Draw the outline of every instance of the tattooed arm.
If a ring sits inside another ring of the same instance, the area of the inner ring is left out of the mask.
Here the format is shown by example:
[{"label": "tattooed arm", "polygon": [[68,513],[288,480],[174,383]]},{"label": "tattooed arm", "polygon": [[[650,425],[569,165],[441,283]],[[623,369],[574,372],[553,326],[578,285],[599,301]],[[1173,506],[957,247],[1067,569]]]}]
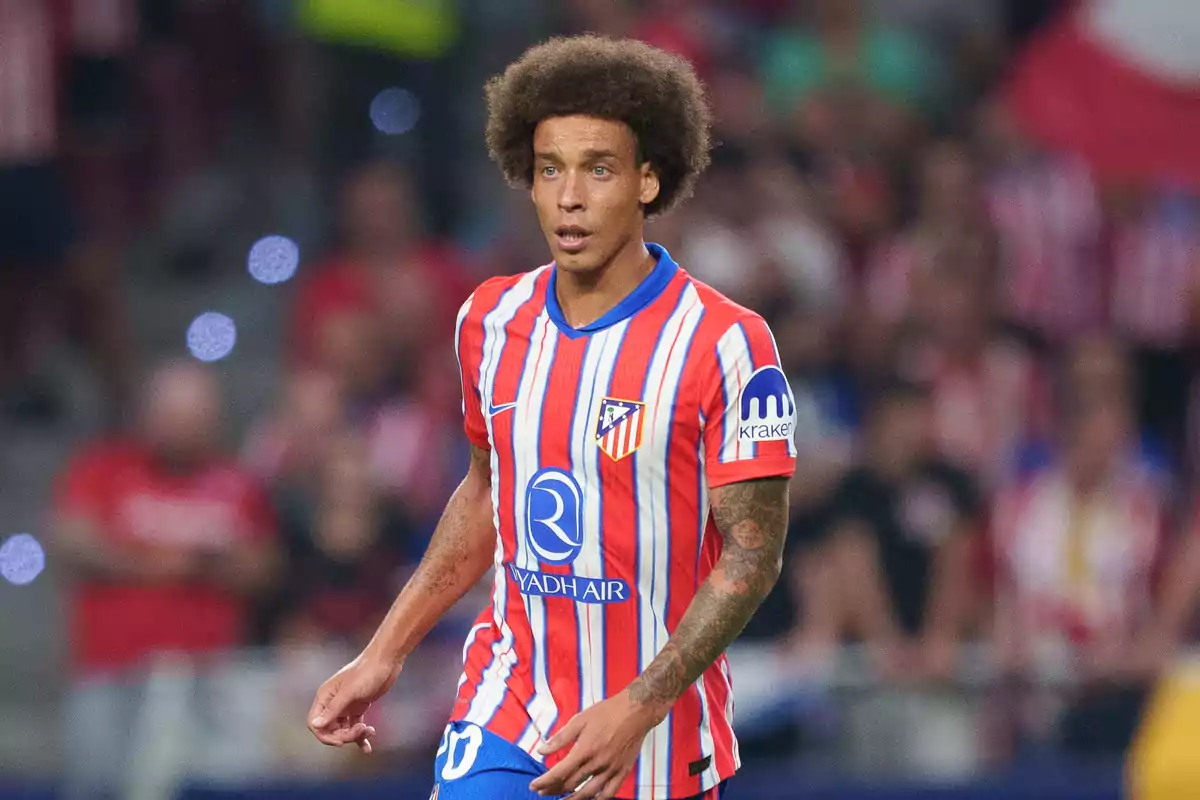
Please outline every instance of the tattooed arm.
[{"label": "tattooed arm", "polygon": [[788,481],[784,478],[766,478],[730,484],[713,489],[711,495],[713,519],[723,538],[723,552],[707,579],[702,583],[676,630],[660,653],[630,687],[630,697],[637,704],[656,708],[663,717],[670,707],[735,640],[772,588],[780,574],[788,514]]}]

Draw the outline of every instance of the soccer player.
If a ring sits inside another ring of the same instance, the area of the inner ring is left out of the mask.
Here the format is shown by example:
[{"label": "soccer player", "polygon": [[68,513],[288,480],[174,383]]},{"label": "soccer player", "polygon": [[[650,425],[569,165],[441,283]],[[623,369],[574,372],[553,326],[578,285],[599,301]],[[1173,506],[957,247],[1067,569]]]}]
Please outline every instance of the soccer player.
[{"label": "soccer player", "polygon": [[480,285],[460,310],[456,337],[472,466],[448,505],[422,563],[363,652],[320,687],[309,715],[310,728],[324,744],[370,747],[374,731],[363,715],[397,678],[410,652],[443,614],[490,569],[494,576],[492,601],[468,636],[458,693],[435,765],[437,800],[493,800],[544,797],[601,798],[716,798],[739,765],[726,651],[780,574],[787,515],[787,483],[794,470],[794,402],[764,320],[690,277],[662,247],[643,241],[644,221],[681,201],[708,162],[710,120],[702,87],[686,62],[639,42],[579,37],[552,40],[531,49],[487,85],[489,150],[509,181],[529,189],[554,262],[524,274],[494,278]]}]

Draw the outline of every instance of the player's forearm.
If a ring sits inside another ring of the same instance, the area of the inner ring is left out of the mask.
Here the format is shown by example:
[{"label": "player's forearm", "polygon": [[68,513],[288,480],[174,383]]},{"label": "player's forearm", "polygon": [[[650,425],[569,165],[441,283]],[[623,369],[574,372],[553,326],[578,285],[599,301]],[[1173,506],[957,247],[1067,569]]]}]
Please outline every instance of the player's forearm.
[{"label": "player's forearm", "polygon": [[488,454],[475,447],[471,471],[450,498],[419,566],[397,598],[366,649],[367,654],[398,667],[432,628],[481,578],[493,564],[496,536],[493,522],[489,472],[487,468]]},{"label": "player's forearm", "polygon": [[787,480],[772,478],[733,484],[712,490],[712,516],[724,539],[723,552],[713,570],[699,588],[676,630],[660,653],[630,687],[631,699],[640,704],[657,706],[664,713],[736,639],[771,590],[780,575],[788,512]]}]

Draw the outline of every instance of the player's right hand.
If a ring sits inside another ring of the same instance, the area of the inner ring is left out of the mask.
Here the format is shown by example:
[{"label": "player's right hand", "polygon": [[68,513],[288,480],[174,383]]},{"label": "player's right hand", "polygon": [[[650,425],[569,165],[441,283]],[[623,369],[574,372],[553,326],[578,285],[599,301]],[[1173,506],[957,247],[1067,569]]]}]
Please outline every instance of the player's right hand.
[{"label": "player's right hand", "polygon": [[320,686],[308,715],[308,727],[317,739],[326,745],[338,747],[354,742],[366,755],[372,752],[371,737],[375,736],[375,729],[366,723],[364,717],[371,704],[389,690],[396,680],[399,670],[363,654],[345,666]]}]

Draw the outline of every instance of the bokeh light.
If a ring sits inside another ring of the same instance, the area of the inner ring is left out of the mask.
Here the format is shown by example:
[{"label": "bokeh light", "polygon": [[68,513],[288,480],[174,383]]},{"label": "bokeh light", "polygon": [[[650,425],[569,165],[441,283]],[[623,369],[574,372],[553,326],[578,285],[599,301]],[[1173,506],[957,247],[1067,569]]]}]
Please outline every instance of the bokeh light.
[{"label": "bokeh light", "polygon": [[218,312],[205,312],[196,317],[188,328],[187,335],[187,346],[194,357],[205,362],[219,361],[229,355],[235,346],[237,337],[236,325],[231,318]]},{"label": "bokeh light", "polygon": [[413,93],[405,89],[393,87],[380,91],[372,101],[370,107],[370,117],[376,129],[385,134],[396,135],[408,132],[415,126],[420,116],[420,103]]},{"label": "bokeh light", "polygon": [[248,270],[254,279],[264,284],[277,284],[288,280],[295,274],[299,261],[300,254],[298,245],[288,237],[279,235],[270,235],[258,240],[250,249],[248,259]]},{"label": "bokeh light", "polygon": [[40,543],[31,534],[21,533],[9,537],[0,547],[0,574],[9,582],[18,586],[30,584],[45,568],[45,553]]}]

